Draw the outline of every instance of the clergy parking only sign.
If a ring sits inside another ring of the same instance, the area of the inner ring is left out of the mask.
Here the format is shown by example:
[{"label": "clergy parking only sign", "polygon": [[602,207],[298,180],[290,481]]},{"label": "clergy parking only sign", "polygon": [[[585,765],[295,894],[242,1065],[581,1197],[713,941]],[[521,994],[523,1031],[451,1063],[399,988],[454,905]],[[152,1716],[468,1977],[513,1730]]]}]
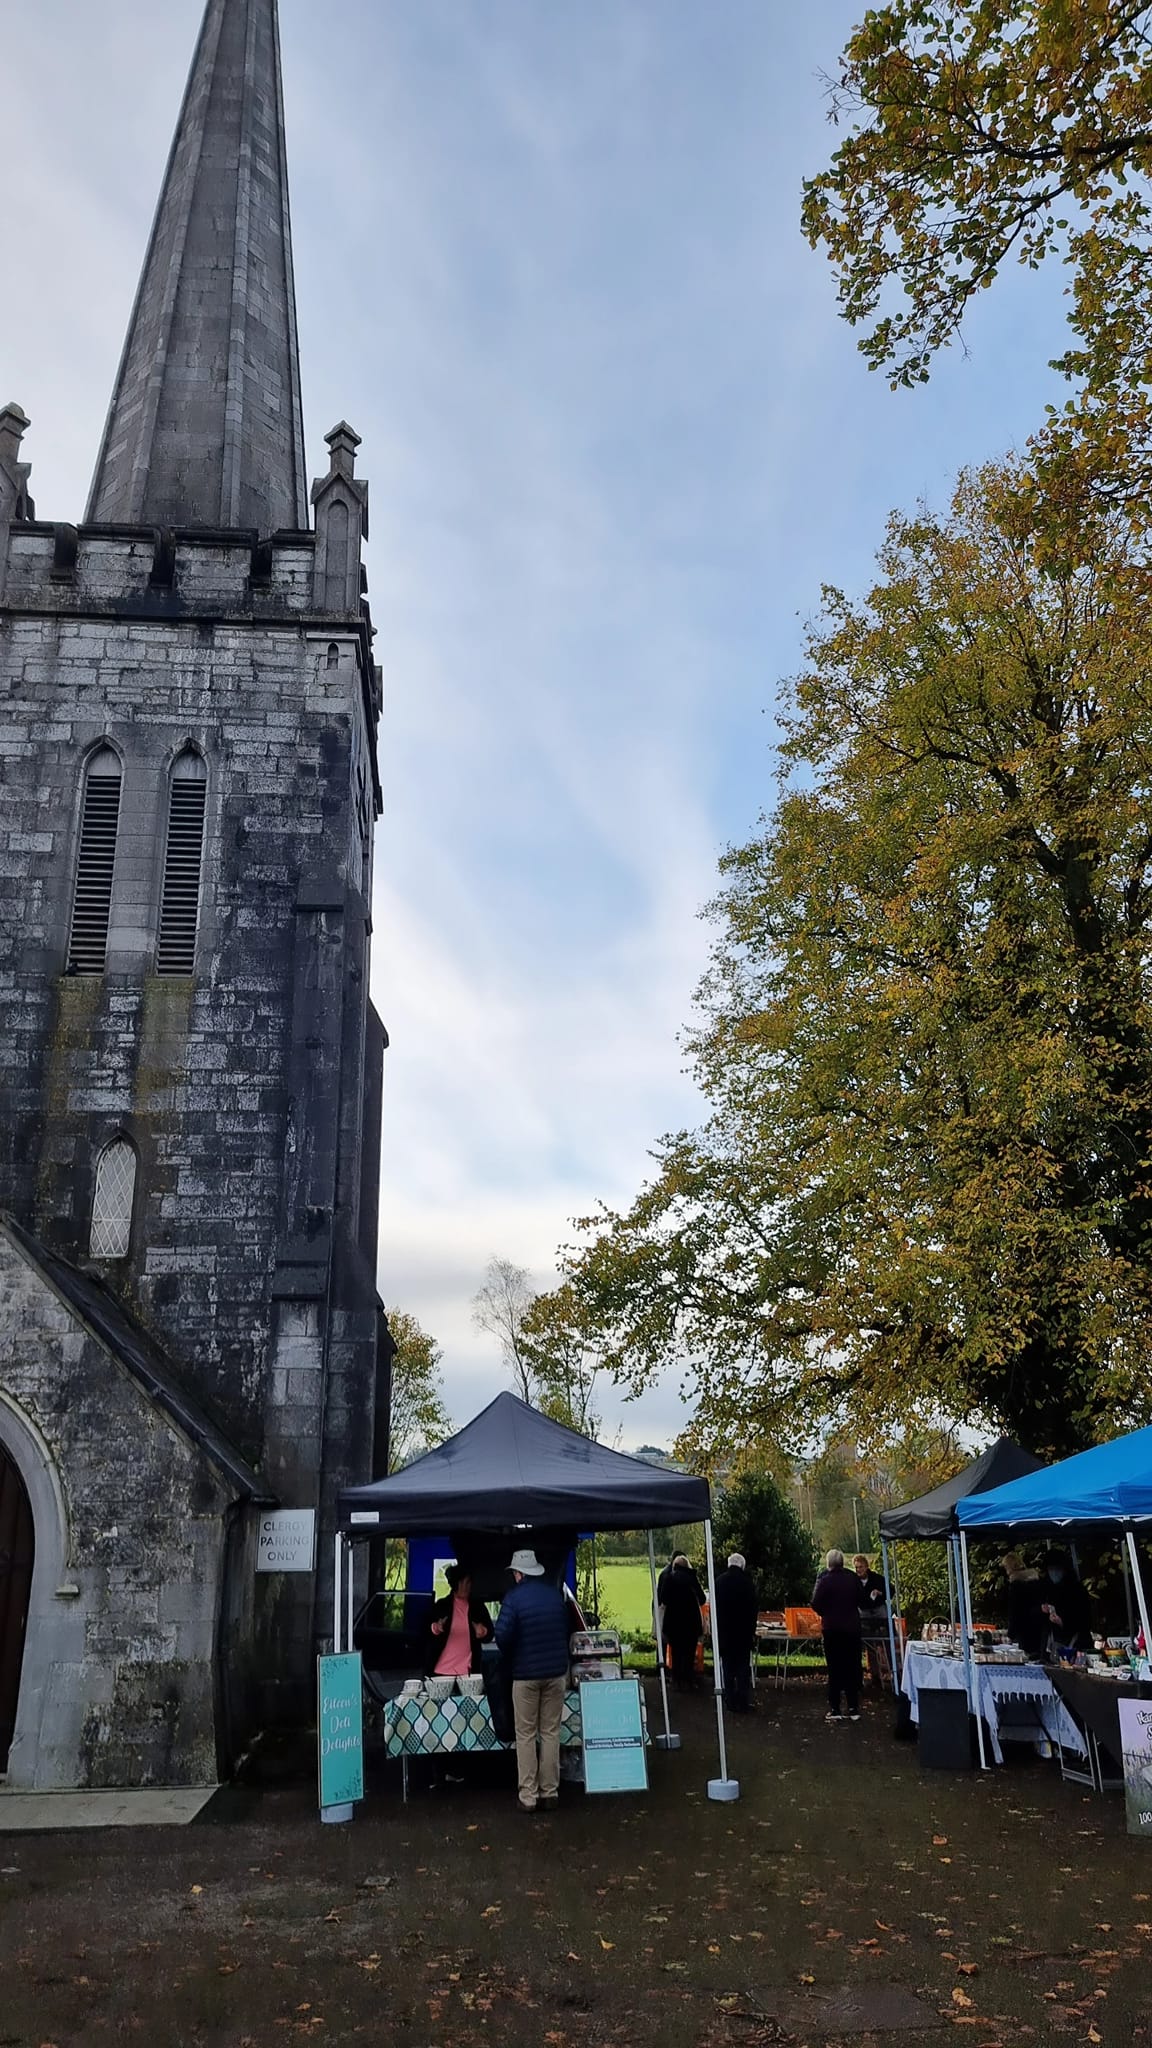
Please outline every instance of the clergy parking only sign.
[{"label": "clergy parking only sign", "polygon": [[315,1511],[311,1509],[275,1509],[261,1514],[258,1527],[256,1573],[311,1572],[314,1565],[315,1535]]},{"label": "clergy parking only sign", "polygon": [[322,1810],[347,1807],[364,1796],[361,1655],[357,1652],[318,1658],[318,1733],[319,1801]]}]

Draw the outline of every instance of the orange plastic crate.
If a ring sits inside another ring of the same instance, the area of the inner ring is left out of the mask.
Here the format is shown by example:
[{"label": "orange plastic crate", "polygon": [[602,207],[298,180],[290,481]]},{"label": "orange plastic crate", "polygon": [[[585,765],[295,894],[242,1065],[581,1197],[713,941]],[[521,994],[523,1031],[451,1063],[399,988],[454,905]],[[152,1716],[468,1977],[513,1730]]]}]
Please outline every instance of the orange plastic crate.
[{"label": "orange plastic crate", "polygon": [[784,1611],[785,1625],[789,1634],[796,1637],[814,1637],[820,1635],[822,1626],[819,1615],[810,1607],[787,1607]]}]

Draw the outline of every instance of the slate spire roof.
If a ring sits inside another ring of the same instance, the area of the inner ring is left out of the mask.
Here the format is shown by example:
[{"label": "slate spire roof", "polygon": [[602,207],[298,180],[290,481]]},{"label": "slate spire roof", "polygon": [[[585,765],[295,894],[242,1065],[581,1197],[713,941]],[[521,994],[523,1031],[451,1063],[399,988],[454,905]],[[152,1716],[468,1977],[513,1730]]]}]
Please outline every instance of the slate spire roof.
[{"label": "slate spire roof", "polygon": [[295,304],[276,0],[208,0],[165,177],[89,499],[88,522],[257,529],[262,533],[308,527]]}]

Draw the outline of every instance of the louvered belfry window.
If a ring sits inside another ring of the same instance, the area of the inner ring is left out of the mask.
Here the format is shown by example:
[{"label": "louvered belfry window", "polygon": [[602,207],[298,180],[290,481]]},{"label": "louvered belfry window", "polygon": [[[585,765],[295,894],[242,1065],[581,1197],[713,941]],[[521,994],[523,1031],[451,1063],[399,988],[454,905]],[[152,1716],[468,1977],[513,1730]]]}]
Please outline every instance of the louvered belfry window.
[{"label": "louvered belfry window", "polygon": [[90,759],[85,778],[78,857],[67,963],[69,972],[79,974],[102,974],[105,968],[122,785],[121,760],[111,747],[102,745]]},{"label": "louvered belfry window", "polygon": [[124,1257],[129,1250],[137,1165],[134,1147],[126,1139],[116,1139],[102,1151],[97,1163],[90,1235],[90,1257],[101,1259]]},{"label": "louvered belfry window", "polygon": [[167,833],[160,915],[157,967],[160,975],[187,976],[193,973],[197,932],[206,799],[206,768],[202,757],[190,749],[178,756],[171,774]]}]

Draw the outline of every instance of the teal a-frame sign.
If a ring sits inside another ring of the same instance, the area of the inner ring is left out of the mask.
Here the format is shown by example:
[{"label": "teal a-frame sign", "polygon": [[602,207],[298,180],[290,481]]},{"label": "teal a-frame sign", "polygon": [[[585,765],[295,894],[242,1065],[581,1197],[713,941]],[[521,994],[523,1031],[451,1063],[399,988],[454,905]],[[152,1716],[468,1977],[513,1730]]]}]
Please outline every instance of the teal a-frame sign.
[{"label": "teal a-frame sign", "polygon": [[359,1652],[318,1658],[318,1748],[319,1802],[323,1818],[351,1818],[352,1803],[364,1797],[362,1690],[361,1656]]},{"label": "teal a-frame sign", "polygon": [[585,1788],[588,1793],[634,1792],[648,1790],[645,1734],[639,1681],[624,1679],[584,1683],[579,1686],[581,1714]]}]

